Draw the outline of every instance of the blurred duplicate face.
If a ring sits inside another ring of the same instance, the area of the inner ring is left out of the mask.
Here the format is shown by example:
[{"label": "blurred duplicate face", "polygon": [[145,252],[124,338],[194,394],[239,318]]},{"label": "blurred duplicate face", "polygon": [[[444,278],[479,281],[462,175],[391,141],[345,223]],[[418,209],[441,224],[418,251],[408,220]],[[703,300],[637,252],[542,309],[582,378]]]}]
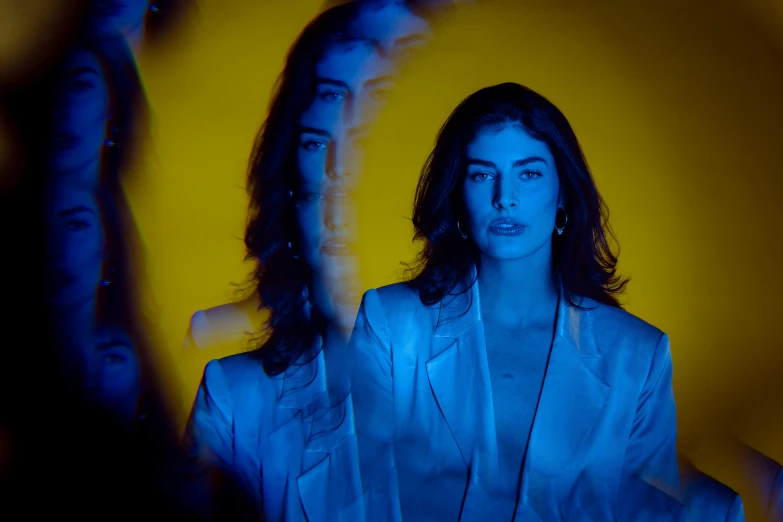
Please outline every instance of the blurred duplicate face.
[{"label": "blurred duplicate face", "polygon": [[99,158],[105,141],[109,108],[109,92],[101,64],[93,53],[85,50],[77,50],[67,55],[58,86],[50,143],[49,161],[52,171],[57,175],[66,175],[87,165]]},{"label": "blurred duplicate face", "polygon": [[91,0],[89,14],[90,29],[97,37],[109,38],[121,35],[128,39],[132,34],[143,30],[145,19],[150,6],[149,0]]},{"label": "blurred duplicate face", "polygon": [[316,68],[317,87],[315,99],[300,118],[297,160],[300,182],[297,203],[302,255],[326,290],[326,297],[314,299],[323,312],[343,327],[350,328],[355,317],[358,294],[357,265],[355,257],[356,227],[355,211],[351,199],[351,192],[360,179],[363,143],[367,137],[368,125],[382,104],[394,80],[394,64],[370,42],[360,41],[331,46]]},{"label": "blurred duplicate face", "polygon": [[47,205],[48,229],[48,298],[51,305],[57,310],[65,311],[95,299],[103,273],[105,253],[104,248],[104,229],[99,208],[92,191],[70,183],[59,183],[49,189]]},{"label": "blurred duplicate face", "polygon": [[379,0],[375,2],[367,2],[366,6],[362,8],[350,29],[357,34],[378,41],[386,54],[398,61],[402,61],[408,58],[428,43],[432,36],[432,29],[428,21],[412,12],[401,0]]},{"label": "blurred duplicate face", "polygon": [[140,363],[132,342],[127,333],[119,327],[105,326],[99,328],[84,361],[85,368],[83,385],[89,399],[112,417],[124,424],[129,424],[136,419],[141,388],[141,380]]}]

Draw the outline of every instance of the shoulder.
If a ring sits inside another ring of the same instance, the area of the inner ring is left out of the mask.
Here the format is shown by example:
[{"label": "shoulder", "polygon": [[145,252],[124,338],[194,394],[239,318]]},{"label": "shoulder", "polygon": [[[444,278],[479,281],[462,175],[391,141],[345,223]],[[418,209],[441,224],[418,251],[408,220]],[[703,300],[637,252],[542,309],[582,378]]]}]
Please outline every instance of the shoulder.
[{"label": "shoulder", "polygon": [[581,335],[587,334],[592,343],[596,344],[599,351],[611,360],[620,362],[628,370],[635,368],[634,372],[645,374],[649,377],[661,375],[664,370],[671,365],[670,348],[668,336],[660,329],[629,312],[622,309],[586,299],[580,304],[587,309],[577,313],[580,318],[577,322]]},{"label": "shoulder", "polygon": [[241,301],[222,305],[204,310],[199,310],[192,315],[185,341],[186,349],[202,350],[222,346],[235,346],[239,348],[249,348],[248,344],[262,324],[263,315],[258,311],[257,300],[255,296]]},{"label": "shoulder", "polygon": [[587,299],[580,303],[589,310],[582,312],[588,315],[587,326],[595,337],[602,350],[611,347],[632,347],[641,355],[652,356],[661,346],[668,350],[668,338],[662,330],[625,310]]},{"label": "shoulder", "polygon": [[219,394],[230,398],[232,403],[241,403],[244,398],[249,397],[259,398],[258,392],[268,387],[269,379],[262,367],[261,362],[254,358],[251,353],[241,353],[210,361],[205,367],[203,381],[203,386],[207,388],[212,395]]},{"label": "shoulder", "polygon": [[585,300],[582,305],[590,308],[591,322],[597,333],[603,336],[615,336],[632,339],[638,342],[658,344],[664,334],[662,330],[625,310],[590,300]]},{"label": "shoulder", "polygon": [[363,301],[365,313],[368,317],[381,318],[389,325],[395,325],[395,327],[412,320],[419,323],[434,311],[437,315],[437,308],[426,306],[421,302],[418,292],[406,283],[396,283],[367,291],[364,296]]},{"label": "shoulder", "polygon": [[695,469],[681,470],[680,477],[684,503],[691,514],[699,513],[704,510],[715,511],[724,514],[741,502],[738,493],[726,485]]}]

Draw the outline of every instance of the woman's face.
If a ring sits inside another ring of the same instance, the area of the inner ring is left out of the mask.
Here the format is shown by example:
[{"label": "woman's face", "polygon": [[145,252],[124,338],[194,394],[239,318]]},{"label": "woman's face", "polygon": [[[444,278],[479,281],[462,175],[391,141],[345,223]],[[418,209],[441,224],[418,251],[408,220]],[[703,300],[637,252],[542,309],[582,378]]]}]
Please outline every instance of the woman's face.
[{"label": "woman's face", "polygon": [[380,2],[368,2],[365,7],[360,10],[358,15],[352,24],[351,30],[356,33],[379,42],[387,55],[393,57],[397,60],[403,60],[425,45],[431,39],[432,31],[429,23],[424,19],[416,15],[400,1],[389,0]]},{"label": "woman's face", "polygon": [[554,159],[547,145],[533,138],[518,125],[509,124],[497,127],[484,127],[466,148],[465,173],[463,188],[463,198],[466,216],[460,224],[463,232],[475,243],[483,255],[497,260],[509,260],[525,258],[550,245],[559,201],[560,186]]},{"label": "woman's face", "polygon": [[357,268],[354,253],[356,222],[350,196],[360,177],[362,143],[366,138],[368,125],[384,100],[386,92],[393,84],[393,63],[370,45],[364,42],[336,45],[326,54],[316,68],[317,94],[310,106],[301,116],[296,156],[300,182],[297,204],[302,254],[305,261],[330,290],[330,303],[320,303],[326,314],[335,306],[340,320],[340,310],[344,311],[348,321],[352,321],[355,315],[355,303],[358,293],[354,287]]},{"label": "woman's face", "polygon": [[49,301],[56,309],[67,310],[94,299],[103,274],[104,257],[104,231],[99,210],[92,192],[71,184],[61,183],[51,188],[47,205],[48,225],[48,267]]},{"label": "woman's face", "polygon": [[100,37],[111,37],[117,35],[128,37],[135,32],[142,29],[150,4],[149,0],[90,0],[90,27],[94,34]]},{"label": "woman's face", "polygon": [[109,94],[102,67],[94,54],[84,50],[75,50],[66,59],[58,87],[50,144],[50,164],[55,173],[65,173],[73,171],[97,159],[100,155],[105,138],[109,111]]},{"label": "woman's face", "polygon": [[84,387],[90,400],[119,420],[131,423],[136,417],[141,385],[139,361],[131,339],[122,328],[106,326],[98,329],[92,346],[86,358]]}]

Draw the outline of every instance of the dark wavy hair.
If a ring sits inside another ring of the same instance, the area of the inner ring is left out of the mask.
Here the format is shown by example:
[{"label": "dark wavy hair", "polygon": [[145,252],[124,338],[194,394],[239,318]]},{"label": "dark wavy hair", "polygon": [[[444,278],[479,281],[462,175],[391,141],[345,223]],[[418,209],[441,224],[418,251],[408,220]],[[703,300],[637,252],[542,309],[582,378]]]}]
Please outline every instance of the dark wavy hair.
[{"label": "dark wavy hair", "polygon": [[471,241],[464,241],[458,230],[457,222],[465,211],[460,188],[465,176],[465,148],[483,127],[507,124],[520,125],[530,136],[545,143],[553,155],[568,218],[567,227],[561,236],[553,232],[553,276],[571,305],[581,307],[575,300],[582,297],[616,307],[621,307],[616,296],[623,291],[628,281],[616,273],[617,256],[613,254],[607,236],[614,238],[608,222],[608,210],[598,191],[576,136],[567,119],[549,100],[528,88],[514,83],[505,83],[482,89],[467,97],[452,113],[440,130],[435,145],[422,170],[415,197],[413,212],[414,239],[425,243],[415,263],[409,266],[409,285],[418,291],[423,305],[433,305],[449,294],[466,292],[476,281],[469,281],[473,266],[480,266],[479,248]]},{"label": "dark wavy hair", "polygon": [[141,145],[149,139],[149,106],[145,90],[132,53],[124,39],[97,40],[88,36],[84,36],[75,42],[72,50],[85,50],[95,55],[101,66],[109,94],[109,111],[106,138],[111,145],[104,147],[101,170],[103,183],[114,183],[117,179],[109,179],[120,175],[120,171],[127,176],[127,169],[140,152]]},{"label": "dark wavy hair", "polygon": [[332,8],[322,13],[307,26],[289,51],[284,69],[277,82],[267,117],[256,137],[248,172],[248,190],[250,194],[250,213],[245,235],[248,259],[256,262],[253,282],[261,307],[270,313],[259,341],[261,346],[252,353],[262,364],[267,375],[279,375],[312,349],[327,325],[325,319],[317,309],[306,310],[307,296],[312,294],[313,273],[301,256],[297,256],[299,236],[295,199],[300,184],[295,155],[298,135],[298,119],[316,95],[315,67],[330,47],[336,44],[354,42],[360,40],[349,34],[347,28],[356,11],[354,3]]}]

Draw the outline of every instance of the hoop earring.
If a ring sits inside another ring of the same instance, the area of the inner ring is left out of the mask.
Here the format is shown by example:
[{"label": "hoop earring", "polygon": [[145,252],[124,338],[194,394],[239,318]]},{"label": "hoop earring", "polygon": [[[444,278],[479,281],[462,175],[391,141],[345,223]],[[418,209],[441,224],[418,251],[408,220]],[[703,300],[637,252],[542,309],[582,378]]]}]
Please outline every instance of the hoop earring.
[{"label": "hoop earring", "polygon": [[460,223],[458,219],[457,222],[457,227],[460,234],[463,240],[467,239],[468,236],[461,230]]},{"label": "hoop earring", "polygon": [[290,252],[291,251],[293,259],[299,259],[299,256],[295,253],[293,251],[292,243],[288,241],[287,246]]},{"label": "hoop earring", "polygon": [[104,141],[104,145],[108,147],[114,147],[117,143],[117,137],[119,133],[119,129],[115,126],[111,126],[108,135]]},{"label": "hoop earring", "polygon": [[568,221],[568,216],[564,208],[560,207],[556,210],[558,211],[562,211],[565,216],[565,221],[561,227],[557,226],[557,216],[556,214],[555,227],[558,235],[562,235],[564,231]]},{"label": "hoop earring", "polygon": [[105,287],[109,286],[113,284],[113,279],[112,277],[114,273],[114,268],[109,268],[107,272],[108,272],[107,276],[100,280],[100,286]]}]

